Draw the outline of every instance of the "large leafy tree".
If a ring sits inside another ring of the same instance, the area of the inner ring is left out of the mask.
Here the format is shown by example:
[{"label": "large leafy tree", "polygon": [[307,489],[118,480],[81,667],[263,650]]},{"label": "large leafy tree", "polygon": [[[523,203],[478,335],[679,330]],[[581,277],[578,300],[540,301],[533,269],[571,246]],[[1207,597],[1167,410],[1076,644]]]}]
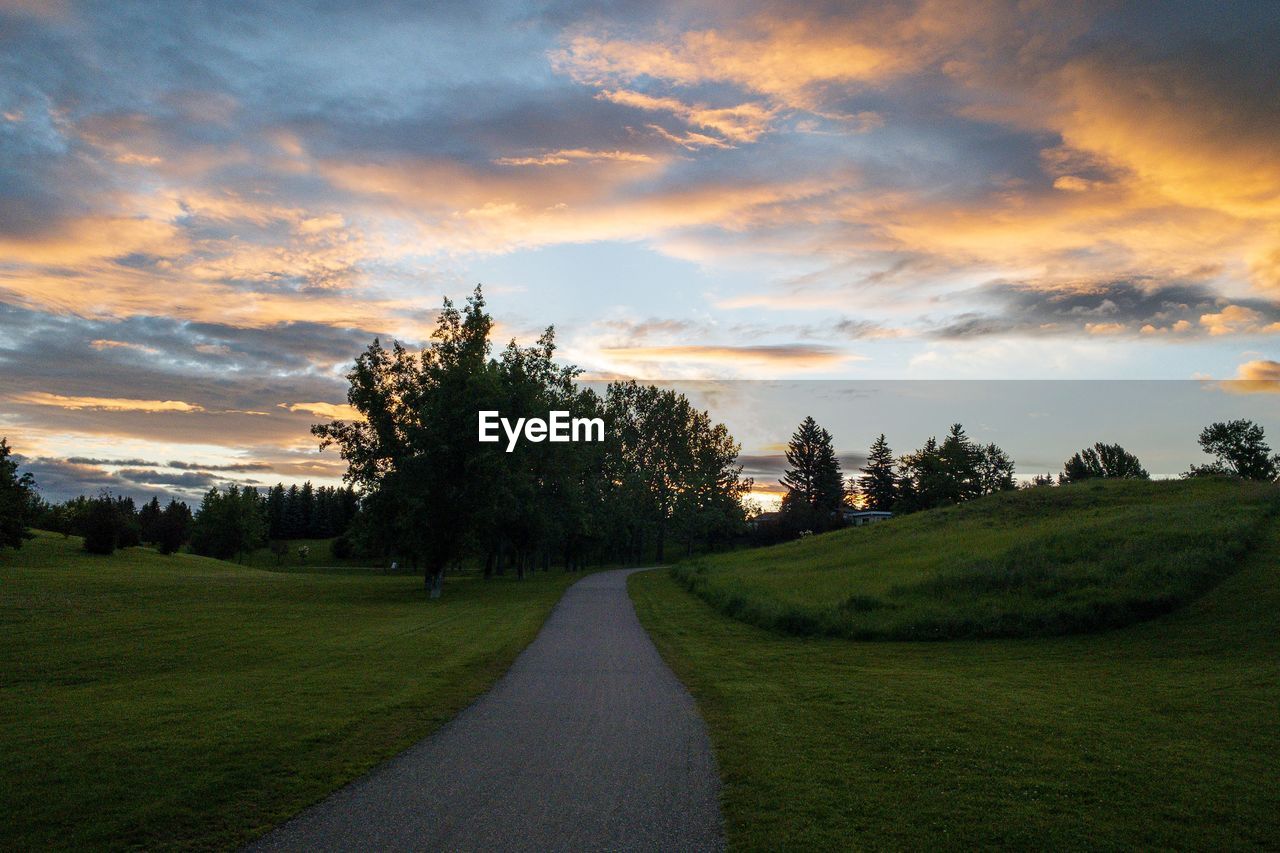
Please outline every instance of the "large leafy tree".
[{"label": "large leafy tree", "polygon": [[1064,484],[1099,478],[1112,479],[1149,479],[1149,475],[1136,456],[1130,453],[1118,444],[1106,444],[1099,442],[1090,447],[1083,449],[1067,459],[1058,481]]},{"label": "large leafy tree", "polygon": [[827,529],[838,523],[837,514],[844,503],[844,482],[830,433],[809,416],[802,421],[790,439],[785,453],[788,466],[780,482],[786,489],[781,506],[784,518],[795,528]]},{"label": "large leafy tree", "polygon": [[1239,419],[1226,422],[1216,422],[1202,430],[1198,438],[1199,443],[1204,452],[1215,457],[1214,461],[1206,465],[1194,466],[1187,472],[1187,476],[1218,475],[1234,476],[1249,480],[1274,481],[1280,474],[1280,455],[1273,455],[1270,446],[1266,441],[1263,427],[1250,420]]},{"label": "large leafy tree", "polygon": [[386,532],[400,553],[421,566],[433,596],[439,596],[446,567],[460,556],[482,513],[494,510],[494,486],[503,470],[497,446],[476,442],[477,411],[500,408],[501,386],[496,364],[489,359],[492,318],[485,312],[483,295],[478,287],[461,311],[446,299],[429,344],[419,353],[412,353],[397,341],[388,350],[376,339],[358,359],[349,375],[348,402],[362,415],[362,420],[338,421],[312,427],[323,448],[335,444],[349,465],[347,479],[367,494],[376,494],[375,505],[388,515]]},{"label": "large leafy tree", "polygon": [[665,559],[667,539],[674,529],[689,547],[694,539],[709,539],[742,525],[741,499],[751,487],[736,460],[740,448],[724,426],[713,422],[707,412],[696,409],[682,393],[628,381],[609,385],[605,403],[608,441],[606,476],[613,489],[609,510],[626,519],[625,537],[632,557],[638,559],[645,549],[646,535],[652,530],[655,557],[660,561]]},{"label": "large leafy tree", "polygon": [[0,438],[0,547],[20,548],[23,542],[32,537],[28,530],[36,498],[34,479],[30,473],[18,474],[17,463],[12,457],[12,453],[6,438]]}]

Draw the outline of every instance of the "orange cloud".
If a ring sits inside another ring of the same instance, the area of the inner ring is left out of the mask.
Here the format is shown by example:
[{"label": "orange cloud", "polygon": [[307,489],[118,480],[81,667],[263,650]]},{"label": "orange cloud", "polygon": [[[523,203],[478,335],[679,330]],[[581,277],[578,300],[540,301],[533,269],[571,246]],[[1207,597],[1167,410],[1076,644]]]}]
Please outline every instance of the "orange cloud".
[{"label": "orange cloud", "polygon": [[45,392],[24,392],[10,397],[10,402],[54,407],[75,410],[85,409],[118,412],[205,412],[202,406],[181,401],[169,400],[154,400],[123,398],[104,398],[85,396],[67,396]]},{"label": "orange cloud", "polygon": [[1272,360],[1254,360],[1242,364],[1238,367],[1235,379],[1218,382],[1218,387],[1230,393],[1246,394],[1271,393],[1280,393],[1280,362]]},{"label": "orange cloud", "polygon": [[686,104],[677,99],[669,97],[656,97],[624,89],[604,90],[596,96],[603,100],[648,111],[667,111],[680,118],[689,124],[716,132],[731,142],[752,142],[771,129],[771,124],[779,109],[752,103],[743,103],[732,107],[714,108],[698,104]]},{"label": "orange cloud", "polygon": [[655,158],[647,154],[617,150],[608,151],[581,149],[561,149],[534,156],[497,158],[493,162],[500,165],[519,166],[552,166],[565,165],[577,161],[597,162],[606,161],[641,163],[653,163]]},{"label": "orange cloud", "polygon": [[302,402],[300,403],[279,403],[279,407],[292,412],[301,412],[332,420],[363,420],[363,415],[348,404],[334,404],[322,402],[314,402],[308,403]]},{"label": "orange cloud", "polygon": [[1201,314],[1200,323],[1208,332],[1212,336],[1232,335],[1269,334],[1280,332],[1280,322],[1267,323],[1259,311],[1244,306],[1228,305],[1218,313]]}]

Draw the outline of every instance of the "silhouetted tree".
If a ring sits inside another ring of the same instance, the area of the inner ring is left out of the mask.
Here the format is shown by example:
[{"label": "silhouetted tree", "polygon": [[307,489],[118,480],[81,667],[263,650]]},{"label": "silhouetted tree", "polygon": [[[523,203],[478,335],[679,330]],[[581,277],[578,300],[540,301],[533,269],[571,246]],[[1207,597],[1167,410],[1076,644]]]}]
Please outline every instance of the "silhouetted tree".
[{"label": "silhouetted tree", "polygon": [[953,424],[944,440],[940,443],[932,436],[919,451],[901,457],[899,467],[899,500],[896,508],[902,511],[921,510],[963,502],[986,494],[1014,488],[1014,461],[995,444],[980,446],[971,441],[960,424]]},{"label": "silhouetted tree", "polygon": [[137,515],[141,542],[154,544],[160,540],[160,526],[163,510],[157,497],[153,497],[150,501],[144,504],[138,511]]},{"label": "silhouetted tree", "polygon": [[1184,476],[1203,476],[1207,475],[1234,476],[1249,480],[1274,481],[1280,473],[1280,455],[1273,455],[1266,440],[1263,427],[1249,420],[1240,419],[1227,422],[1216,422],[1205,428],[1197,438],[1204,452],[1216,457],[1212,463],[1199,466],[1193,465]]},{"label": "silhouetted tree", "polygon": [[158,535],[157,546],[160,553],[168,555],[177,552],[190,539],[193,522],[191,510],[186,503],[172,498],[161,514],[158,526]]},{"label": "silhouetted tree", "polygon": [[867,465],[861,469],[861,475],[856,481],[858,494],[862,496],[867,509],[881,511],[890,511],[899,498],[899,486],[895,466],[896,460],[883,432],[870,447]]},{"label": "silhouetted tree", "polygon": [[1130,453],[1118,444],[1106,444],[1099,442],[1088,448],[1082,449],[1067,460],[1058,481],[1064,484],[1098,478],[1117,479],[1149,479],[1149,475],[1136,456]]},{"label": "silhouetted tree", "polygon": [[11,457],[11,450],[5,438],[0,438],[0,547],[20,548],[23,542],[32,537],[27,528],[32,519],[37,499],[34,480],[31,473],[17,474],[17,464]]},{"label": "silhouetted tree", "polygon": [[787,490],[782,500],[781,510],[788,525],[795,530],[824,530],[839,525],[839,511],[844,504],[844,482],[833,446],[833,437],[810,416],[804,419],[793,434],[786,449],[786,458],[789,466],[780,482]]},{"label": "silhouetted tree", "polygon": [[115,499],[105,492],[95,498],[87,500],[80,522],[80,527],[84,549],[90,553],[102,555],[110,555],[116,550],[119,540],[120,523],[118,505]]}]

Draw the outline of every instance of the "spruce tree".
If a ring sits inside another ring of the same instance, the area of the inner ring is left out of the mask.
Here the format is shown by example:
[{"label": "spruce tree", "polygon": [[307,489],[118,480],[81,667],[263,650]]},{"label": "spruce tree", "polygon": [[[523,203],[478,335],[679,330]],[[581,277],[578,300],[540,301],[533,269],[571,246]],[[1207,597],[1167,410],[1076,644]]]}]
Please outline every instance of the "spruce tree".
[{"label": "spruce tree", "polygon": [[836,515],[844,502],[844,482],[833,446],[832,435],[809,416],[801,422],[788,444],[786,458],[789,466],[780,482],[788,490],[782,501],[782,510],[792,529],[829,529],[837,523]]},{"label": "spruce tree", "polygon": [[864,497],[867,510],[890,511],[899,498],[898,480],[894,455],[882,433],[871,446],[866,466],[860,469],[863,475],[856,480],[860,494]]}]

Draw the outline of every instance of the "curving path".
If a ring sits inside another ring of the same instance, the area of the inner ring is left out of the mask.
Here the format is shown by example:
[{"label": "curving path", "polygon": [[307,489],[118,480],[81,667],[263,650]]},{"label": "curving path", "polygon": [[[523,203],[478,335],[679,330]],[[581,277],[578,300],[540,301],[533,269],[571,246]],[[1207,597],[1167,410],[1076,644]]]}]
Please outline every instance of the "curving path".
[{"label": "curving path", "polygon": [[637,618],[625,588],[632,569],[591,574],[568,589],[531,645],[517,659],[505,677],[445,727],[255,842],[249,850],[602,850],[643,849],[720,850],[723,846],[718,799],[720,785],[707,733],[690,696],[661,659]]}]

